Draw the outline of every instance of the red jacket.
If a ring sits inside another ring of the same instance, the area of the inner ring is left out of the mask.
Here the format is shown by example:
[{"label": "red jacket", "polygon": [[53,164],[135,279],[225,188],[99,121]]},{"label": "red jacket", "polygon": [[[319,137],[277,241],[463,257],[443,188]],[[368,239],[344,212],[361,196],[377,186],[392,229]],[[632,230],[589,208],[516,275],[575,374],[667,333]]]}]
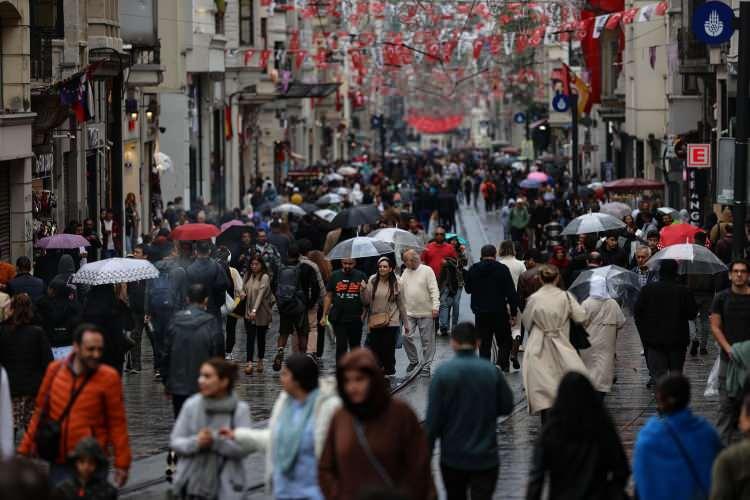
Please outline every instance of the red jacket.
[{"label": "red jacket", "polygon": [[454,246],[448,243],[444,243],[440,244],[436,242],[431,242],[426,247],[422,254],[421,259],[424,264],[432,268],[436,278],[439,278],[442,266],[446,258],[451,257],[458,258]]},{"label": "red jacket", "polygon": [[[114,449],[114,464],[116,468],[129,469],[131,459],[121,380],[116,370],[107,365],[100,365],[74,403],[66,419],[62,424],[60,454],[57,459],[56,463],[64,463],[68,455],[82,438],[94,436],[103,449],[107,450],[110,443]],[[18,450],[19,454],[32,456],[36,454],[34,438],[40,415],[49,392],[49,416],[53,419],[59,418],[68,402],[74,387],[79,387],[84,380],[84,375],[75,375],[72,369],[72,357],[50,363],[37,396],[35,412]]]}]

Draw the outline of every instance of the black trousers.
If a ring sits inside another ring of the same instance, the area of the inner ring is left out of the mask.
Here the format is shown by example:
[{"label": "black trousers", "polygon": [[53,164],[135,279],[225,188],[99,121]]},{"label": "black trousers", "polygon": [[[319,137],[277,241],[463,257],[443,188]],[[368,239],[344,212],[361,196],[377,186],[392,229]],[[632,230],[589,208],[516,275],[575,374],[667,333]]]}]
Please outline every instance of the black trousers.
[{"label": "black trousers", "polygon": [[336,358],[337,360],[349,351],[361,346],[363,321],[352,321],[350,322],[341,322],[332,324],[336,339]]},{"label": "black trousers", "polygon": [[647,366],[655,382],[668,373],[678,373],[682,372],[686,355],[686,348],[669,349],[660,347],[646,346],[645,350]]},{"label": "black trousers", "polygon": [[512,346],[511,331],[509,320],[505,314],[497,313],[477,313],[475,316],[476,327],[479,333],[481,341],[479,350],[480,356],[490,360],[491,356],[491,349],[493,336],[496,339],[499,349],[497,361],[497,365],[504,369],[508,369],[510,364],[509,358]]},{"label": "black trousers", "polygon": [[181,409],[185,402],[191,395],[180,395],[172,394],[172,399],[174,418],[177,419],[181,410]]},{"label": "black trousers", "polygon": [[467,493],[470,492],[471,500],[488,500],[492,499],[495,489],[499,473],[499,467],[494,467],[488,470],[476,471],[465,471],[451,468],[441,463],[441,471],[446,494],[448,500],[463,500],[467,499]]},{"label": "black trousers", "polygon": [[381,367],[386,375],[391,375],[395,374],[395,353],[398,331],[398,327],[386,327],[384,328],[371,329],[369,335],[369,346],[376,356],[379,361]]},{"label": "black trousers", "polygon": [[258,359],[263,360],[265,356],[266,336],[269,326],[259,326],[250,321],[245,318],[244,322],[246,334],[246,361],[251,363],[254,359],[255,347],[257,341]]},{"label": "black trousers", "polygon": [[234,346],[236,342],[236,326],[239,319],[231,315],[226,316],[226,327],[225,325],[226,333],[225,350],[226,354],[231,354],[233,350]]}]

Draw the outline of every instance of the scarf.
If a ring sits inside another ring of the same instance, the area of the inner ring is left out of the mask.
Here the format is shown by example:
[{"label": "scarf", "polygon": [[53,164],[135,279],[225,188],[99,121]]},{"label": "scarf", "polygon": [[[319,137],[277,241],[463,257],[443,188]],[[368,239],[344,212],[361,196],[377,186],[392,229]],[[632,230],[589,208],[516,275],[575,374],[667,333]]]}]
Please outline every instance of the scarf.
[{"label": "scarf", "polygon": [[[220,473],[223,466],[223,461],[217,453],[209,449],[202,450],[192,457],[194,475],[189,476],[186,492],[189,496],[194,496],[200,498],[215,498],[219,489]],[[199,409],[194,416],[194,429],[202,429],[208,426],[208,420],[218,414],[228,414],[233,417],[238,401],[236,395],[232,392],[229,396],[219,399],[201,397]]]},{"label": "scarf", "polygon": [[319,392],[317,389],[309,393],[301,409],[301,416],[296,419],[294,417],[296,412],[294,406],[295,401],[293,397],[288,397],[279,417],[278,433],[276,433],[274,446],[276,462],[284,474],[291,473],[296,461],[302,439],[315,405]]}]

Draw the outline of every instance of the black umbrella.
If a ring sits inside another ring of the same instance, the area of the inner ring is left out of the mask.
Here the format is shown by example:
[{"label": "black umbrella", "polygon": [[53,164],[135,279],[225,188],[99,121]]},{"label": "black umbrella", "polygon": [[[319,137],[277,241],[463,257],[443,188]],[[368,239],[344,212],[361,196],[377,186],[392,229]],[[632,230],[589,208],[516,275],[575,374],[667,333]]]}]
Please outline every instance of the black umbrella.
[{"label": "black umbrella", "polygon": [[359,205],[342,211],[331,221],[332,225],[336,227],[345,228],[353,228],[367,224],[374,224],[380,217],[380,213],[375,205]]},{"label": "black umbrella", "polygon": [[238,244],[241,239],[242,233],[247,232],[254,234],[255,230],[254,226],[248,225],[232,226],[225,230],[218,236],[216,238],[216,246],[226,246],[231,249],[234,244]]},{"label": "black umbrella", "polygon": [[299,206],[309,214],[314,212],[319,209],[319,207],[311,203],[304,202]]}]

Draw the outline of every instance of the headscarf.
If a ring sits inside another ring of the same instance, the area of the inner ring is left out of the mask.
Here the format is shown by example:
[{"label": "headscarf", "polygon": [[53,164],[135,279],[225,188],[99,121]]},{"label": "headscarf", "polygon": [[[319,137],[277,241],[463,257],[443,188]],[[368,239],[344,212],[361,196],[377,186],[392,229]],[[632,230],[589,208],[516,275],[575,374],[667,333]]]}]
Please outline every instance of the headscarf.
[{"label": "headscarf", "polygon": [[[337,386],[344,408],[357,418],[364,420],[376,418],[386,410],[391,400],[391,395],[382,371],[379,367],[373,354],[369,349],[359,348],[353,350],[341,358],[338,364],[336,372]],[[367,376],[370,380],[369,392],[364,403],[354,404],[349,398],[345,391],[345,373],[351,370],[359,371]]]},{"label": "headscarf", "polygon": [[[553,246],[553,251],[548,263],[557,267],[558,269],[563,270],[567,269],[570,264],[570,260],[568,256],[564,246],[560,245]],[[564,255],[564,259],[557,259],[557,251],[563,251]]]}]

